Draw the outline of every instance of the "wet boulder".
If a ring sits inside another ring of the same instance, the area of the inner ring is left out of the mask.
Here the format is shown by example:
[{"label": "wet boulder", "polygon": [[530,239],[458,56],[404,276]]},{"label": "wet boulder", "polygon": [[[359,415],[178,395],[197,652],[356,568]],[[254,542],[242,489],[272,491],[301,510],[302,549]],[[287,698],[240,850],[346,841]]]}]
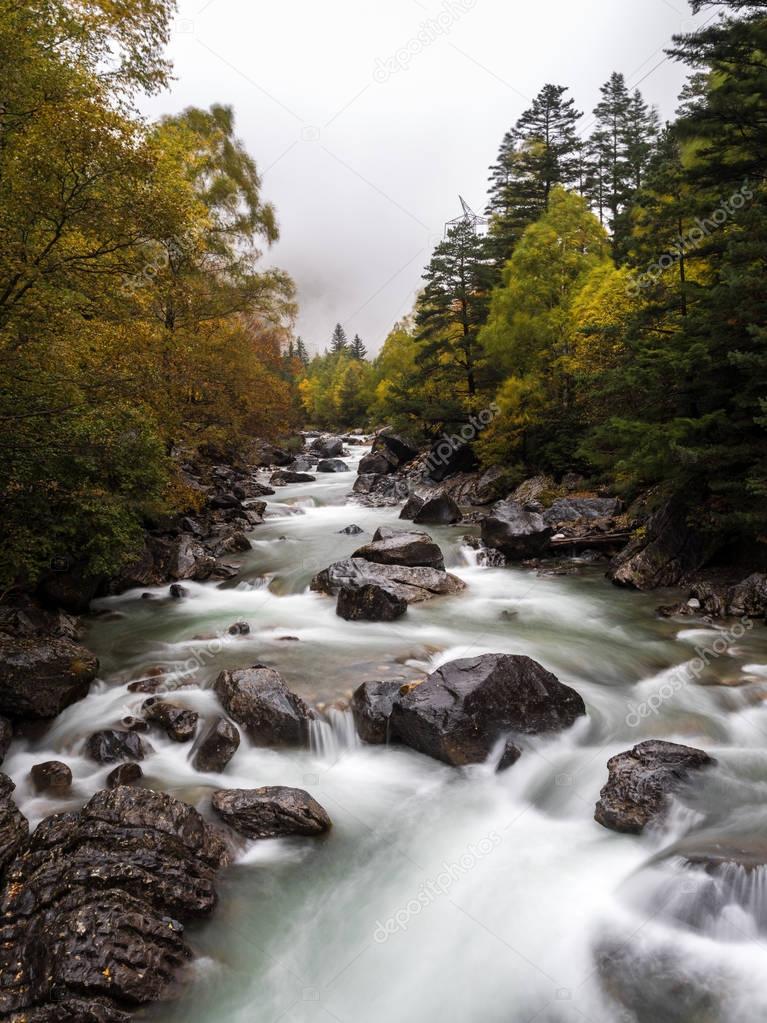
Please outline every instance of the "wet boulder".
[{"label": "wet boulder", "polygon": [[[423,682],[394,701],[390,721],[392,737],[415,750],[455,766],[484,762],[498,741],[509,734],[528,735],[557,732],[567,728],[586,713],[584,702],[576,691],[560,682],[555,676],[529,657],[503,654],[487,654],[449,662],[435,671]],[[509,757],[516,746],[507,742],[505,757]]]},{"label": "wet boulder", "polygon": [[322,459],[331,459],[340,456],[343,452],[343,438],[335,436],[325,436],[314,439],[309,447],[310,451]]},{"label": "wet boulder", "polygon": [[[12,797],[15,786],[13,782],[7,775],[0,773],[0,877],[27,839],[29,832],[28,822],[16,805]],[[3,932],[0,926],[0,938]]]},{"label": "wet boulder", "polygon": [[171,740],[181,743],[191,741],[195,736],[199,717],[198,713],[155,697],[151,697],[142,703],[142,712],[145,719],[161,726]]},{"label": "wet boulder", "polygon": [[526,507],[514,500],[507,500],[496,503],[492,508],[489,516],[483,520],[481,528],[482,540],[487,547],[501,551],[508,560],[517,561],[538,556],[546,549],[553,534],[553,528],[546,524],[541,514]]},{"label": "wet boulder", "polygon": [[140,765],[134,762],[125,762],[114,769],[107,775],[106,782],[107,788],[110,790],[126,785],[134,785],[142,779],[143,775],[143,771]]},{"label": "wet boulder", "polygon": [[281,487],[288,485],[315,481],[316,477],[308,473],[285,470],[277,470],[270,478],[270,484]]},{"label": "wet boulder", "polygon": [[587,497],[581,498],[569,497],[556,500],[543,514],[544,523],[555,527],[564,523],[587,522],[611,518],[619,514],[621,510],[621,502],[615,498]]},{"label": "wet boulder", "polygon": [[434,568],[387,565],[381,565],[358,558],[351,558],[335,563],[316,575],[311,582],[311,590],[336,596],[345,586],[369,583],[385,586],[395,591],[409,603],[420,602],[439,595],[447,595],[459,592],[465,588],[464,582],[452,574]]},{"label": "wet boulder", "polygon": [[384,456],[392,467],[391,471],[396,471],[402,468],[417,457],[419,450],[401,436],[388,430],[378,434],[372,445],[372,453],[380,454]]},{"label": "wet boulder", "polygon": [[399,681],[386,680],[364,682],[354,691],[351,702],[351,708],[357,732],[362,740],[370,744],[386,744],[389,740],[389,721],[395,700],[399,698],[401,685]]},{"label": "wet boulder", "polygon": [[232,829],[250,839],[260,839],[297,836],[316,836],[327,832],[333,825],[325,809],[304,790],[278,786],[244,790],[220,790],[212,796],[212,809]]},{"label": "wet boulder", "polygon": [[380,564],[414,567],[427,567],[443,570],[445,566],[442,551],[427,533],[415,531],[381,528],[374,534],[373,541],[355,551],[352,557]]},{"label": "wet boulder", "polygon": [[412,521],[421,509],[425,503],[424,499],[416,494],[412,494],[408,499],[402,509],[399,516],[400,519]]},{"label": "wet boulder", "polygon": [[85,696],[97,674],[98,660],[89,650],[67,638],[45,637],[0,637],[0,713],[10,718],[53,718],[67,707]]},{"label": "wet boulder", "polygon": [[322,473],[341,473],[350,471],[348,465],[343,461],[339,459],[321,459],[317,466],[317,472]]},{"label": "wet boulder", "polygon": [[32,766],[30,773],[30,778],[35,789],[39,793],[46,793],[58,796],[64,796],[70,792],[73,778],[71,770],[67,764],[59,761],[49,761]]},{"label": "wet boulder", "polygon": [[361,535],[364,531],[362,528],[355,524],[352,524],[338,531],[340,534],[351,535]]},{"label": "wet boulder", "polygon": [[767,617],[767,574],[754,573],[738,584],[727,586],[719,586],[706,582],[701,582],[692,586],[688,608],[713,617],[747,617],[755,619]]},{"label": "wet boulder", "polygon": [[222,716],[218,716],[209,725],[193,748],[191,756],[192,765],[197,770],[204,773],[222,773],[240,746],[241,739],[239,731],[234,724]]},{"label": "wet boulder", "polygon": [[712,552],[710,542],[701,530],[691,524],[688,504],[681,499],[671,499],[650,516],[644,528],[611,563],[609,577],[616,585],[642,590],[681,585],[703,566]]},{"label": "wet boulder", "polygon": [[[141,1006],[166,996],[179,970],[193,955],[184,938],[184,923],[209,915],[216,903],[215,874],[227,859],[222,841],[194,809],[165,794],[126,786],[98,793],[77,813],[56,814],[43,820],[8,870],[2,895],[4,911],[0,933],[0,1014],[20,1013],[18,1019],[78,1020],[116,1020],[121,1009]],[[70,1002],[74,1015],[57,1015],[57,1005]]]},{"label": "wet boulder", "polygon": [[417,524],[432,525],[448,525],[460,522],[463,517],[461,510],[453,498],[447,495],[440,495],[424,501],[422,506],[413,517],[413,522]]},{"label": "wet boulder", "polygon": [[317,459],[306,455],[299,455],[293,460],[287,468],[292,471],[297,472],[310,472],[317,464]]},{"label": "wet boulder", "polygon": [[398,477],[368,473],[358,475],[352,489],[357,501],[365,506],[374,507],[391,507],[396,505],[407,498],[409,491],[409,484],[407,480]]},{"label": "wet boulder", "polygon": [[115,729],[105,729],[92,734],[85,743],[84,754],[99,763],[111,763],[127,760],[143,760],[148,749],[135,731],[123,731]]},{"label": "wet boulder", "polygon": [[262,664],[257,664],[249,668],[222,672],[215,681],[214,688],[225,710],[234,721],[245,729],[253,742],[260,746],[294,747],[308,745],[309,722],[315,717],[313,713],[300,697],[290,691],[282,678],[276,671]]},{"label": "wet boulder", "polygon": [[638,834],[652,821],[661,818],[667,807],[669,797],[686,783],[691,772],[715,764],[714,759],[700,749],[660,740],[648,740],[637,745],[631,750],[614,756],[608,762],[609,777],[596,806],[595,820],[606,828],[620,832]]},{"label": "wet boulder", "polygon": [[371,451],[360,460],[358,467],[358,475],[387,475],[395,472],[395,465],[381,452]]},{"label": "wet boulder", "polygon": [[348,621],[388,622],[402,617],[407,611],[408,601],[392,587],[381,583],[364,582],[344,585],[338,595],[336,610],[338,616]]}]

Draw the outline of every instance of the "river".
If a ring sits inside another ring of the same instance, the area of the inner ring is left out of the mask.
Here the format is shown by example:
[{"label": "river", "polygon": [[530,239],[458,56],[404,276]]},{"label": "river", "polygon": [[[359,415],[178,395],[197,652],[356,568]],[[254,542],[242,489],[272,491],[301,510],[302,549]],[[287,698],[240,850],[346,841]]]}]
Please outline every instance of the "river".
[{"label": "river", "polygon": [[[85,736],[138,710],[145,696],[127,691],[127,684],[156,666],[181,665],[190,683],[172,699],[208,715],[218,706],[209,685],[222,668],[268,662],[307,700],[331,705],[367,678],[416,678],[445,661],[487,651],[529,654],[582,694],[590,714],[566,734],[536,741],[512,769],[497,775],[490,764],[458,771],[403,749],[362,746],[355,738],[348,713],[331,708],[328,723],[316,726],[312,750],[280,752],[242,745],[223,776],[199,775],[187,763],[188,748],[152,733],[153,754],[143,763],[147,783],[185,799],[209,816],[209,795],[214,788],[281,784],[308,789],[329,811],[335,827],[324,840],[277,840],[250,844],[221,878],[219,907],[211,920],[188,930],[198,957],[177,1002],[147,1009],[138,1018],[167,1023],[577,1023],[750,1023],[767,1017],[767,906],[764,871],[729,867],[713,876],[675,856],[675,846],[705,850],[722,841],[767,842],[767,631],[760,625],[737,628],[658,618],[653,610],[673,595],[619,591],[604,580],[604,566],[586,567],[578,576],[540,576],[522,568],[480,568],[460,539],[467,527],[429,529],[444,550],[448,568],[467,582],[465,593],[411,607],[404,618],[389,624],[348,623],[335,616],[335,600],[307,590],[312,574],[352,552],[365,538],[338,533],[353,522],[369,534],[379,525],[397,523],[398,509],[368,509],[348,501],[359,457],[368,449],[359,447],[347,461],[352,471],[281,489],[268,503],[266,523],[256,527],[238,579],[224,584],[187,583],[188,597],[171,601],[163,588],[149,601],[136,592],[99,601],[85,641],[101,658],[101,677],[85,700],[67,709],[43,734],[16,744],[4,767],[17,784],[16,800],[33,825],[50,812],[76,808],[103,785],[111,766],[96,767],[79,753]],[[664,826],[640,837],[616,835],[594,823],[593,813],[610,756],[652,736],[703,747],[718,760],[675,805]],[[26,777],[32,764],[55,757],[69,763],[76,782],[67,800],[35,796]],[[241,619],[252,626],[247,636],[229,636],[227,627]],[[696,671],[697,647],[706,653],[704,670]]]}]

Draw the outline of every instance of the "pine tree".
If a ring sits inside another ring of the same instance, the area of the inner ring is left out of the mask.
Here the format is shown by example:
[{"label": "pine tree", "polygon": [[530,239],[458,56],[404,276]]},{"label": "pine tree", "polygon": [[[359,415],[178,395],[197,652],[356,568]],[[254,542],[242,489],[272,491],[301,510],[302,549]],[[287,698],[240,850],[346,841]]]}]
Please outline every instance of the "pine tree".
[{"label": "pine tree", "polygon": [[580,143],[576,129],[581,114],[575,107],[574,99],[566,97],[567,87],[547,84],[503,139],[497,162],[491,167],[490,194],[487,212],[491,219],[489,246],[498,268],[502,267],[512,253],[515,245],[528,225],[534,222],[547,210],[551,193],[555,186],[575,187],[579,184],[581,168]]},{"label": "pine tree", "polygon": [[350,348],[350,353],[353,359],[364,361],[367,356],[367,349],[358,334],[355,334],[353,341]]},{"label": "pine tree", "polygon": [[421,347],[417,361],[419,377],[437,387],[446,421],[466,404],[471,405],[479,386],[483,363],[481,350],[478,344],[478,333],[486,318],[493,275],[492,267],[488,260],[484,241],[465,220],[450,230],[446,239],[437,246],[424,275],[426,284],[418,303],[416,313],[417,340]]},{"label": "pine tree", "polygon": [[348,350],[348,343],[346,334],[341,324],[337,323],[334,329],[331,339],[330,354],[339,354]]},{"label": "pine tree", "polygon": [[308,366],[310,359],[303,339],[299,336],[296,340],[295,356],[302,362],[304,366]]}]

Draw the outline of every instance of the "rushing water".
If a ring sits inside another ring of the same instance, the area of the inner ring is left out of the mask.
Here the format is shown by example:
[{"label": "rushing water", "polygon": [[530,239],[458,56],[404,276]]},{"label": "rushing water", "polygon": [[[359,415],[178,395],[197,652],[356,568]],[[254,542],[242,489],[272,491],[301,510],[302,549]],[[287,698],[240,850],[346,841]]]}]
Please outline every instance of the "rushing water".
[{"label": "rushing water", "polygon": [[[714,874],[689,864],[690,851],[703,853],[724,842],[766,846],[767,634],[762,626],[736,630],[657,618],[653,609],[670,595],[643,596],[614,589],[596,567],[575,576],[540,577],[528,570],[478,568],[460,538],[466,527],[429,530],[445,550],[448,567],[468,583],[465,593],[413,607],[396,624],[347,623],[334,615],[334,599],[308,592],[311,576],[367,539],[338,533],[354,521],[369,535],[378,525],[397,522],[398,509],[366,509],[348,501],[354,472],[279,490],[234,582],[187,585],[188,599],[172,602],[163,588],[149,601],[136,592],[102,601],[89,624],[88,643],[101,657],[102,677],[87,698],[64,712],[45,734],[16,745],[4,768],[16,780],[18,803],[33,823],[54,810],[74,809],[103,785],[110,767],[98,768],[79,754],[85,735],[138,709],[145,696],[128,692],[127,683],[159,665],[183,673],[188,683],[172,699],[206,715],[217,709],[209,684],[222,668],[267,661],[307,700],[331,704],[367,678],[417,678],[446,660],[491,651],[529,654],[583,694],[590,715],[565,735],[538,741],[511,770],[496,775],[491,765],[457,771],[403,749],[361,746],[344,711],[328,710],[329,723],[316,726],[312,751],[272,752],[243,743],[224,775],[199,775],[187,763],[188,749],[152,733],[153,754],[143,763],[147,780],[207,812],[212,789],[280,784],[306,788],[327,808],[335,824],[327,839],[249,843],[221,879],[219,908],[211,920],[188,931],[199,956],[177,1003],[148,1009],[142,1018],[167,1023],[393,1023],[750,1023],[767,1017],[767,896],[764,870],[729,866]],[[703,746],[719,761],[678,801],[664,829],[636,838],[608,832],[592,816],[610,756],[652,736]],[[69,800],[36,797],[26,779],[32,764],[54,757],[70,764],[76,781]],[[227,627],[240,619],[251,624],[250,636],[229,636]]]}]

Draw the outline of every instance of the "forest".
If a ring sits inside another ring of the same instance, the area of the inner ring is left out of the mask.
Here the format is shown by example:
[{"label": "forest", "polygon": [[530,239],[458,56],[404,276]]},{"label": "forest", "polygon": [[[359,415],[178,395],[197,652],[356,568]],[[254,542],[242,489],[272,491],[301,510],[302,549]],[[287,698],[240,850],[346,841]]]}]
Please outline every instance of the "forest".
[{"label": "forest", "polygon": [[[392,425],[421,442],[458,429],[491,404],[500,410],[473,443],[483,466],[501,465],[512,483],[533,472],[579,472],[628,496],[656,483],[699,496],[709,528],[755,538],[765,525],[765,263],[767,243],[764,196],[767,19],[759,2],[733,0],[699,32],[675,38],[668,53],[690,70],[675,120],[665,124],[619,71],[611,73],[589,118],[565,86],[548,83],[504,136],[490,174],[486,233],[465,222],[450,229],[431,255],[413,313],[394,326],[375,358],[339,323],[325,352],[313,355],[292,330],[297,295],[288,274],[259,267],[259,256],[279,235],[276,211],[263,196],[256,162],[238,139],[234,111],[222,103],[149,122],[137,112],[137,97],[165,87],[171,71],[161,55],[172,13],[168,1],[4,2],[0,38],[4,98],[0,123],[0,406],[2,499],[7,538],[2,554],[3,584],[36,580],[54,560],[76,553],[90,572],[102,571],[132,556],[145,524],[194,504],[176,468],[188,451],[233,458],[255,437],[276,438],[304,424],[325,428]],[[696,13],[723,6],[695,0]]]}]

